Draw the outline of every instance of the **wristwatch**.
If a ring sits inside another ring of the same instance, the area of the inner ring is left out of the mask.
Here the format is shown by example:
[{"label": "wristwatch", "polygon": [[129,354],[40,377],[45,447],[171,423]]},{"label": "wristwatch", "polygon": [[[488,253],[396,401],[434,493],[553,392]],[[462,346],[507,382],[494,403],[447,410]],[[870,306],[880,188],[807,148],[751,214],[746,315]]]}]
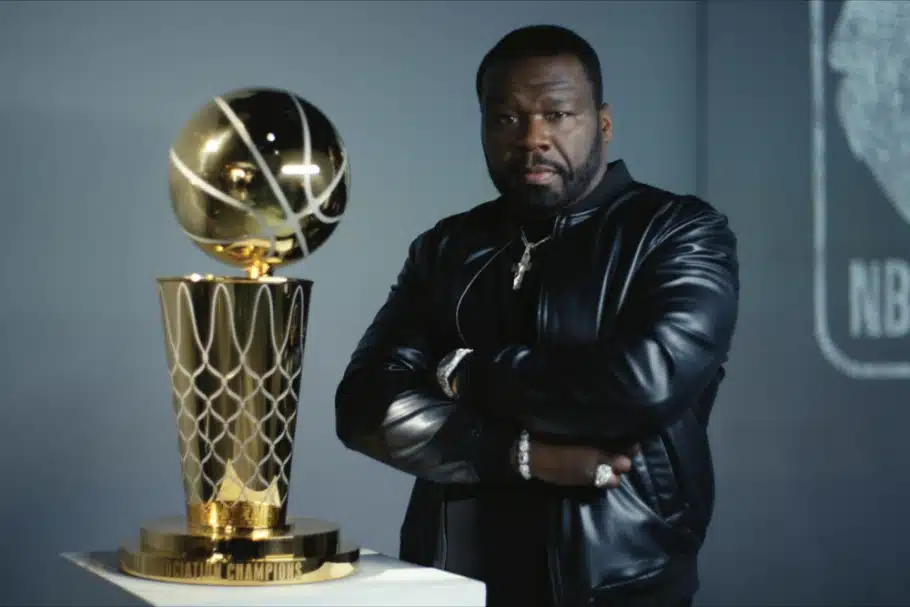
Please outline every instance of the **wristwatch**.
[{"label": "wristwatch", "polygon": [[452,398],[457,397],[452,387],[452,376],[466,356],[474,351],[469,348],[461,348],[455,350],[444,357],[437,366],[436,375],[437,381],[440,387],[447,397]]}]

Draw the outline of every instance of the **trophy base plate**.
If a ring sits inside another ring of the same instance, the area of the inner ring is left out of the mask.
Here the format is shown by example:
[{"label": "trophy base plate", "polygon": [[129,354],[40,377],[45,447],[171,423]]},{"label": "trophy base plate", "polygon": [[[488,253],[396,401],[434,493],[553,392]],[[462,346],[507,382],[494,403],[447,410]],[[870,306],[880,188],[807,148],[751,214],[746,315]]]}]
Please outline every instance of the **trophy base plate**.
[{"label": "trophy base plate", "polygon": [[339,528],[328,522],[307,518],[290,519],[284,528],[235,533],[202,532],[190,529],[182,517],[174,517],[153,522],[142,527],[139,540],[124,543],[119,550],[120,569],[126,574],[148,579],[175,583],[232,586],[264,586],[312,583],[341,579],[356,571],[360,555],[359,547],[341,542]]}]

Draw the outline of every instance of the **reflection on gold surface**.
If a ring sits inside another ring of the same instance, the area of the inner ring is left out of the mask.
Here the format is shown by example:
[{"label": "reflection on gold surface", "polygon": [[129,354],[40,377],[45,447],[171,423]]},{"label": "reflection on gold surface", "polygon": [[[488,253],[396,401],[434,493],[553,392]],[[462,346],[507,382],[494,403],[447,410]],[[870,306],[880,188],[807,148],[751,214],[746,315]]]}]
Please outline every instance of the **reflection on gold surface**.
[{"label": "reflection on gold surface", "polygon": [[287,508],[311,285],[309,281],[265,276],[258,279],[196,275],[180,278],[160,278],[158,284],[186,502],[186,517],[142,527],[139,545],[128,544],[121,549],[121,567],[126,572],[153,579],[168,579],[189,583],[230,584],[268,584],[299,583],[332,579],[353,573],[359,554],[358,548],[341,546],[337,526],[307,519],[288,522]]},{"label": "reflection on gold surface", "polygon": [[140,530],[140,547],[141,551],[210,558],[214,554],[230,554],[234,560],[274,558],[286,555],[317,557],[335,554],[341,543],[341,533],[337,525],[322,520],[303,518],[291,518],[286,525],[267,529],[245,530],[210,529],[206,530],[189,526],[183,517],[174,517],[156,521],[142,526]]},{"label": "reflection on gold surface", "polygon": [[281,525],[285,519],[302,370],[302,356],[310,297],[311,282],[287,279],[262,280],[194,277],[158,280],[167,355],[187,503],[187,513],[191,524],[213,527],[260,528]]},{"label": "reflection on gold surface", "polygon": [[350,187],[350,169],[343,141],[332,123],[319,109],[293,94],[270,90],[243,90],[217,98],[199,110],[184,126],[170,151],[169,184],[172,206],[182,228],[195,244],[208,254],[225,263],[246,269],[251,277],[268,274],[275,268],[307,257],[328,239],[345,211]]}]

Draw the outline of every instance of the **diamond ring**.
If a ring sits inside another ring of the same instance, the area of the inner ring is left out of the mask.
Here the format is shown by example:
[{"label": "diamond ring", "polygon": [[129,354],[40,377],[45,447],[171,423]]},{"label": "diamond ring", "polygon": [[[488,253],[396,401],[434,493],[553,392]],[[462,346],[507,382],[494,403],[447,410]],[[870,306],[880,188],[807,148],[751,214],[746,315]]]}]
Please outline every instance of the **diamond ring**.
[{"label": "diamond ring", "polygon": [[605,488],[614,476],[612,468],[607,464],[599,464],[595,471],[594,486],[599,489]]}]

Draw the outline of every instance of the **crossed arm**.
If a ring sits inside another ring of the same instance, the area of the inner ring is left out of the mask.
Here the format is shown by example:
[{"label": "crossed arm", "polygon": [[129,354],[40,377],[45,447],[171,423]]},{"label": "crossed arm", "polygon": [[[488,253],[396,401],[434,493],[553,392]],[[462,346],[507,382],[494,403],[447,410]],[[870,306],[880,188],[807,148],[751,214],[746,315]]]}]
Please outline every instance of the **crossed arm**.
[{"label": "crossed arm", "polygon": [[472,357],[466,361],[458,379],[461,392],[469,401],[482,402],[489,411],[519,422],[528,431],[604,442],[649,436],[679,418],[715,380],[728,352],[737,320],[739,284],[735,237],[729,229],[726,218],[706,206],[674,208],[662,221],[667,227],[635,276],[617,323],[618,332],[607,341],[583,345],[510,346],[491,359]]},{"label": "crossed arm", "polygon": [[458,375],[459,401],[448,400],[435,383],[435,364],[447,353],[434,350],[431,281],[432,230],[414,241],[396,285],[355,350],[336,395],[336,423],[338,436],[346,446],[415,476],[442,483],[520,482],[508,459],[520,428],[581,441],[606,442],[647,436],[676,419],[714,381],[730,347],[737,316],[739,287],[736,241],[724,217],[702,203],[672,205],[660,220],[662,227],[632,284],[617,325],[623,329],[608,342],[579,346],[510,346],[491,359],[469,356]]},{"label": "crossed arm", "polygon": [[486,413],[461,400],[456,402],[446,397],[436,383],[435,374],[437,363],[447,352],[437,350],[431,285],[435,231],[431,230],[417,238],[411,245],[407,259],[389,295],[356,347],[336,393],[336,433],[347,447],[419,478],[442,483],[506,483],[524,480],[510,466],[510,450],[520,430],[516,424]]}]

